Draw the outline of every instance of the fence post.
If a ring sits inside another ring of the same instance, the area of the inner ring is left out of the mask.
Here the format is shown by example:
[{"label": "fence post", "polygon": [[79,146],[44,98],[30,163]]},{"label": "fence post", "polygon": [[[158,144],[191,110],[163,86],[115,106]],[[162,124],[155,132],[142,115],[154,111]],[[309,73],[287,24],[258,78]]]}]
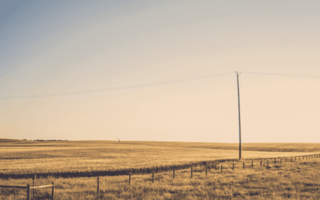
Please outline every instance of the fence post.
[{"label": "fence post", "polygon": [[173,180],[175,177],[175,165],[173,168]]},{"label": "fence post", "polygon": [[269,167],[269,160],[267,160],[267,167]]},{"label": "fence post", "polygon": [[262,161],[260,161],[260,167],[262,167]]},{"label": "fence post", "polygon": [[131,173],[129,173],[129,187],[131,183]]},{"label": "fence post", "polygon": [[243,161],[243,170],[245,167],[245,163]]},{"label": "fence post", "polygon": [[16,199],[16,192],[15,183],[14,186],[14,200]]},{"label": "fence post", "polygon": [[31,200],[30,193],[30,186],[31,185],[27,184],[27,200]]},{"label": "fence post", "polygon": [[233,172],[234,170],[234,162],[233,164]]},{"label": "fence post", "polygon": [[55,187],[54,182],[52,182],[52,200],[54,200],[54,191]]},{"label": "fence post", "polygon": [[152,183],[154,183],[154,172],[152,172]]},{"label": "fence post", "polygon": [[99,199],[99,177],[97,177],[97,199]]},{"label": "fence post", "polygon": [[[33,187],[35,185],[36,175],[37,174],[34,174],[33,179]],[[32,189],[33,191],[33,199],[34,197],[34,189]]]},{"label": "fence post", "polygon": [[274,163],[276,166],[276,158],[274,158]]},{"label": "fence post", "polygon": [[191,178],[193,178],[193,165],[191,165]]}]

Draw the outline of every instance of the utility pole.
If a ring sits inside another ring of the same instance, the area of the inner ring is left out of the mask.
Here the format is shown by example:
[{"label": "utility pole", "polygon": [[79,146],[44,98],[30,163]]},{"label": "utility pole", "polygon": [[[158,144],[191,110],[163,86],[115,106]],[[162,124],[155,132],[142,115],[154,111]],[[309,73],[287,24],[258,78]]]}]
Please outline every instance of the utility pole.
[{"label": "utility pole", "polygon": [[239,130],[239,161],[241,158],[241,122],[240,107],[240,96],[239,81],[239,76],[241,73],[237,71],[235,72],[237,75],[237,83],[238,99],[238,114]]}]

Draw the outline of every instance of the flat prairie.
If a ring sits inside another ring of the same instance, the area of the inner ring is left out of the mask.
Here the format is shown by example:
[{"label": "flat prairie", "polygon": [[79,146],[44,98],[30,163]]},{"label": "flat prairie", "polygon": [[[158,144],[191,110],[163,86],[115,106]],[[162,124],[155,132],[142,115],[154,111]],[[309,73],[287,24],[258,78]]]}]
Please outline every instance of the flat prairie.
[{"label": "flat prairie", "polygon": [[[45,185],[55,182],[54,199],[169,199],[316,199],[320,199],[320,173],[320,144],[243,144],[242,160],[238,160],[238,144],[212,143],[165,142],[87,141],[32,141],[0,139],[0,185],[13,185],[24,186],[33,184],[32,178],[4,178],[4,175],[17,174],[29,174],[48,173],[48,177],[37,177],[34,185]],[[164,172],[155,173],[153,183],[151,174],[133,174],[129,185],[128,175],[110,176],[100,176],[99,193],[97,197],[97,177],[52,177],[49,173],[62,172],[88,172],[150,167],[185,164],[195,163],[201,161],[214,161],[214,165],[194,165],[191,179],[191,168],[179,169],[175,170],[175,179],[171,169]],[[25,199],[27,190],[8,188],[0,188],[0,199]],[[51,199],[51,189],[35,189],[32,199]],[[303,155],[317,154],[317,156],[303,156]]]},{"label": "flat prairie", "polygon": [[[138,168],[145,168],[159,166],[177,165],[186,164],[203,161],[212,161],[226,159],[238,159],[238,144],[226,143],[203,143],[181,142],[167,142],[129,141],[48,141],[34,141],[18,140],[0,139],[0,158],[1,162],[0,169],[0,174],[31,174],[46,173],[79,172],[87,172],[116,170]],[[320,152],[320,144],[297,144],[291,143],[283,144],[267,143],[263,144],[253,143],[248,144],[242,144],[242,158],[253,158],[284,157],[303,155]]]}]

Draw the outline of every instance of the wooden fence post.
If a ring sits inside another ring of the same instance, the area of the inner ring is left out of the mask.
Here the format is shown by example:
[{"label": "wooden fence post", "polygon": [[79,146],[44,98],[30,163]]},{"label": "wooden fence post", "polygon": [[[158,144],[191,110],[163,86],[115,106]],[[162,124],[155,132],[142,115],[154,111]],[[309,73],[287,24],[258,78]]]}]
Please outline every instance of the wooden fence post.
[{"label": "wooden fence post", "polygon": [[54,191],[55,187],[54,182],[52,182],[52,200],[54,200]]},{"label": "wooden fence post", "polygon": [[245,162],[243,162],[243,170],[245,167]]},{"label": "wooden fence post", "polygon": [[[36,175],[34,173],[33,180],[33,187],[35,185]],[[34,194],[34,189],[32,189],[33,191],[33,199],[35,197]]]},{"label": "wooden fence post", "polygon": [[173,180],[175,177],[175,167],[174,165],[173,172]]},{"label": "wooden fence post", "polygon": [[260,167],[262,167],[262,161],[260,161]]},{"label": "wooden fence post", "polygon": [[16,192],[15,183],[14,186],[14,200],[16,199]]},{"label": "wooden fence post", "polygon": [[99,177],[97,177],[97,199],[99,199]]},{"label": "wooden fence post", "polygon": [[154,172],[152,172],[152,183],[154,183]]},{"label": "wooden fence post", "polygon": [[191,178],[193,178],[193,165],[191,165]]},{"label": "wooden fence post", "polygon": [[233,164],[233,172],[234,170],[234,162]]},{"label": "wooden fence post", "polygon": [[276,158],[274,158],[274,163],[276,166]]},{"label": "wooden fence post", "polygon": [[31,200],[30,193],[30,186],[31,185],[27,184],[27,200]]},{"label": "wooden fence post", "polygon": [[129,173],[129,187],[131,183],[131,173]]},{"label": "wooden fence post", "polygon": [[269,160],[267,160],[267,167],[269,167]]}]

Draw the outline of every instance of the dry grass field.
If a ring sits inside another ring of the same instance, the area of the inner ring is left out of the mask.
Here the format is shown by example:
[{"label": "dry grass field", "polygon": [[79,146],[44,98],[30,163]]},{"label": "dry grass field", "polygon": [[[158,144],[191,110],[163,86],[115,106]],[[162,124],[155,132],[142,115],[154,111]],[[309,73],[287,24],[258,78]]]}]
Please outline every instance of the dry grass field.
[{"label": "dry grass field", "polygon": [[[320,172],[320,158],[314,158],[312,159],[289,162],[284,162],[275,164],[270,162],[269,167],[266,166],[266,160],[264,160],[264,166],[260,167],[259,161],[255,161],[254,168],[250,167],[251,162],[247,161],[245,170],[242,167],[242,162],[235,162],[235,171],[232,170],[232,162],[223,163],[223,170],[221,174],[221,168],[215,169],[211,168],[206,176],[204,167],[199,166],[194,168],[193,178],[190,178],[190,169],[180,170],[176,170],[174,180],[171,172],[159,173],[155,174],[155,180],[153,184],[151,174],[145,175],[132,175],[131,185],[128,184],[128,176],[122,176],[100,177],[100,199],[320,199]],[[36,180],[36,185],[55,183],[55,199],[95,199],[97,182],[95,177],[87,178],[54,178],[40,178]],[[0,185],[11,184],[21,185],[32,184],[32,179],[0,179]],[[51,193],[50,189],[35,190],[35,199],[51,199]],[[13,189],[2,189],[2,199],[13,199]],[[26,199],[26,194],[25,190],[17,190],[16,199]]]},{"label": "dry grass field", "polygon": [[[0,174],[29,174],[44,173],[77,172],[105,171],[109,170],[139,168],[158,166],[175,165],[201,161],[210,161],[222,159],[238,159],[238,144],[208,143],[149,142],[125,142],[103,141],[40,141],[8,140],[1,139],[0,144],[0,158],[1,162],[0,169]],[[243,144],[243,158],[272,157],[279,157],[310,154],[310,151],[316,152],[320,150],[319,145],[315,144],[294,144]],[[288,151],[294,148],[294,152]]]},{"label": "dry grass field", "polygon": [[[132,175],[131,185],[128,184],[128,175],[116,176],[100,176],[100,199],[319,199],[320,158],[295,160],[291,162],[273,163],[271,159],[268,168],[266,164],[267,160],[263,160],[264,166],[260,167],[260,158],[283,157],[314,154],[320,152],[320,145],[316,144],[243,144],[243,158],[254,158],[254,168],[249,167],[251,160],[231,161],[238,157],[237,144],[208,143],[151,142],[123,142],[101,141],[34,141],[6,140],[2,139],[0,147],[0,171],[1,175],[16,174],[31,174],[59,172],[70,172],[124,169],[159,166],[174,165],[204,161],[209,161],[229,159],[229,161],[218,161],[218,169],[211,168],[206,176],[204,166],[194,167],[193,178],[190,178],[190,169],[176,170],[176,177],[172,179],[172,171],[163,172],[155,174],[155,182],[151,183],[151,174]],[[55,183],[55,199],[96,199],[96,177],[81,177],[59,178],[50,176],[36,179],[36,185]],[[23,179],[1,178],[0,185],[21,185],[32,184],[32,179],[28,178]],[[51,189],[35,190],[35,199],[51,199]],[[13,199],[13,190],[2,188],[1,199]],[[26,198],[26,190],[17,190],[16,200]],[[242,169],[242,161],[246,162],[246,168]],[[224,169],[222,173],[220,167],[222,163]],[[235,170],[230,169],[235,163]]]}]

